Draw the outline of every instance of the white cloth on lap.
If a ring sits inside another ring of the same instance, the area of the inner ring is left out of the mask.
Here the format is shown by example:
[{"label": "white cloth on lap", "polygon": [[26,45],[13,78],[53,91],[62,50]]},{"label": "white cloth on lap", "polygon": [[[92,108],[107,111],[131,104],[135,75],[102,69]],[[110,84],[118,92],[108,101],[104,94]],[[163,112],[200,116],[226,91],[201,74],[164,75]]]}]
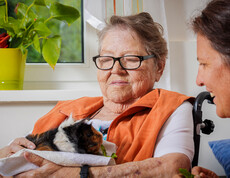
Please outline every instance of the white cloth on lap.
[{"label": "white cloth on lap", "polygon": [[[0,175],[7,176],[11,176],[30,170],[38,168],[37,166],[29,162],[24,158],[23,153],[25,152],[29,152],[37,155],[46,159],[59,165],[66,166],[80,166],[86,164],[93,166],[113,165],[116,162],[110,157],[103,156],[101,155],[85,154],[73,153],[69,152],[51,151],[41,151],[35,150],[23,149],[7,158],[4,158],[0,159]],[[103,144],[107,152],[107,155],[111,155],[112,153],[116,153],[116,145],[110,142],[104,141],[103,140]]]}]

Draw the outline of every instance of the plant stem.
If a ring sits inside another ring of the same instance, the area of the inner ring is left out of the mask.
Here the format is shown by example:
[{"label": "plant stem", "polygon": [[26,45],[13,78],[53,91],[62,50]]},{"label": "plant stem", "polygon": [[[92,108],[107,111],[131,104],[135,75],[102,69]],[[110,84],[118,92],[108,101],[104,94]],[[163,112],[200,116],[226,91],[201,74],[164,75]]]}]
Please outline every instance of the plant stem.
[{"label": "plant stem", "polygon": [[33,3],[28,7],[25,15],[22,21],[21,26],[23,24],[30,9],[34,4],[34,0]]},{"label": "plant stem", "polygon": [[[26,46],[25,45],[25,49],[26,49],[33,44],[33,41]],[[43,38],[44,37],[39,37],[39,40]],[[46,37],[46,39],[47,39],[47,38]]]},{"label": "plant stem", "polygon": [[35,22],[32,23],[31,23],[29,27],[26,29],[25,30],[26,33]]},{"label": "plant stem", "polygon": [[5,23],[9,22],[8,21],[8,7],[7,0],[5,0]]},{"label": "plant stem", "polygon": [[46,23],[54,17],[52,16],[51,16],[46,20],[43,22]]},{"label": "plant stem", "polygon": [[25,45],[25,49],[26,49],[31,45],[34,43],[32,42],[26,46]]}]

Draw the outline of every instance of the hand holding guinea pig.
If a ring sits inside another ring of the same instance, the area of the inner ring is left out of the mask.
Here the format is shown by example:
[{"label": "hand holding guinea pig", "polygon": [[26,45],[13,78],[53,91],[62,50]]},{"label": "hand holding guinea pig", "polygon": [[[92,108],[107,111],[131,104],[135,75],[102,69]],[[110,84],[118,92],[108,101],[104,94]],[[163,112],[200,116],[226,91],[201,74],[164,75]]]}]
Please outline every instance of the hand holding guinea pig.
[{"label": "hand holding guinea pig", "polygon": [[22,149],[26,148],[31,149],[35,149],[36,147],[36,145],[35,144],[24,137],[19,137],[21,138],[17,138],[10,143],[10,144],[6,146],[1,149],[0,150],[0,158],[8,157]]}]

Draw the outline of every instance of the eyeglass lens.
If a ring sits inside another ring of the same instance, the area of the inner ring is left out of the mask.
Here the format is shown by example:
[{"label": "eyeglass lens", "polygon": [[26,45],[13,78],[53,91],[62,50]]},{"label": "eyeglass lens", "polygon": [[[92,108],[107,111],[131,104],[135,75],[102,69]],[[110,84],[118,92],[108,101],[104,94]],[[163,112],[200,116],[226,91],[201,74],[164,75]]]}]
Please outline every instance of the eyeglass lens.
[{"label": "eyeglass lens", "polygon": [[[139,67],[141,62],[139,58],[135,56],[126,56],[121,58],[120,59],[120,64],[121,64],[123,68],[128,69],[134,69]],[[112,57],[102,56],[101,56],[96,59],[96,63],[98,67],[98,68],[103,69],[109,69],[113,67],[115,61],[114,60]]]}]

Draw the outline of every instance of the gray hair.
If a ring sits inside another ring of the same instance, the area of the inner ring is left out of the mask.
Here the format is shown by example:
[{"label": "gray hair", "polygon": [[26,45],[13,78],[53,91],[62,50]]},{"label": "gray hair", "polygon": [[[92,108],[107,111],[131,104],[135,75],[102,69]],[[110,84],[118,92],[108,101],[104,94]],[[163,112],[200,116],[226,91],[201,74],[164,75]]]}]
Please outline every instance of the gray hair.
[{"label": "gray hair", "polygon": [[154,54],[157,56],[156,64],[159,65],[163,62],[164,64],[168,53],[166,40],[163,37],[163,27],[158,23],[154,22],[152,18],[149,13],[145,12],[143,12],[135,15],[125,16],[117,16],[115,15],[111,17],[109,23],[106,23],[106,26],[98,33],[99,43],[99,52],[101,48],[101,44],[107,32],[117,27],[122,28],[127,28],[135,32],[138,36],[142,42],[146,50],[146,51],[149,55]]}]

